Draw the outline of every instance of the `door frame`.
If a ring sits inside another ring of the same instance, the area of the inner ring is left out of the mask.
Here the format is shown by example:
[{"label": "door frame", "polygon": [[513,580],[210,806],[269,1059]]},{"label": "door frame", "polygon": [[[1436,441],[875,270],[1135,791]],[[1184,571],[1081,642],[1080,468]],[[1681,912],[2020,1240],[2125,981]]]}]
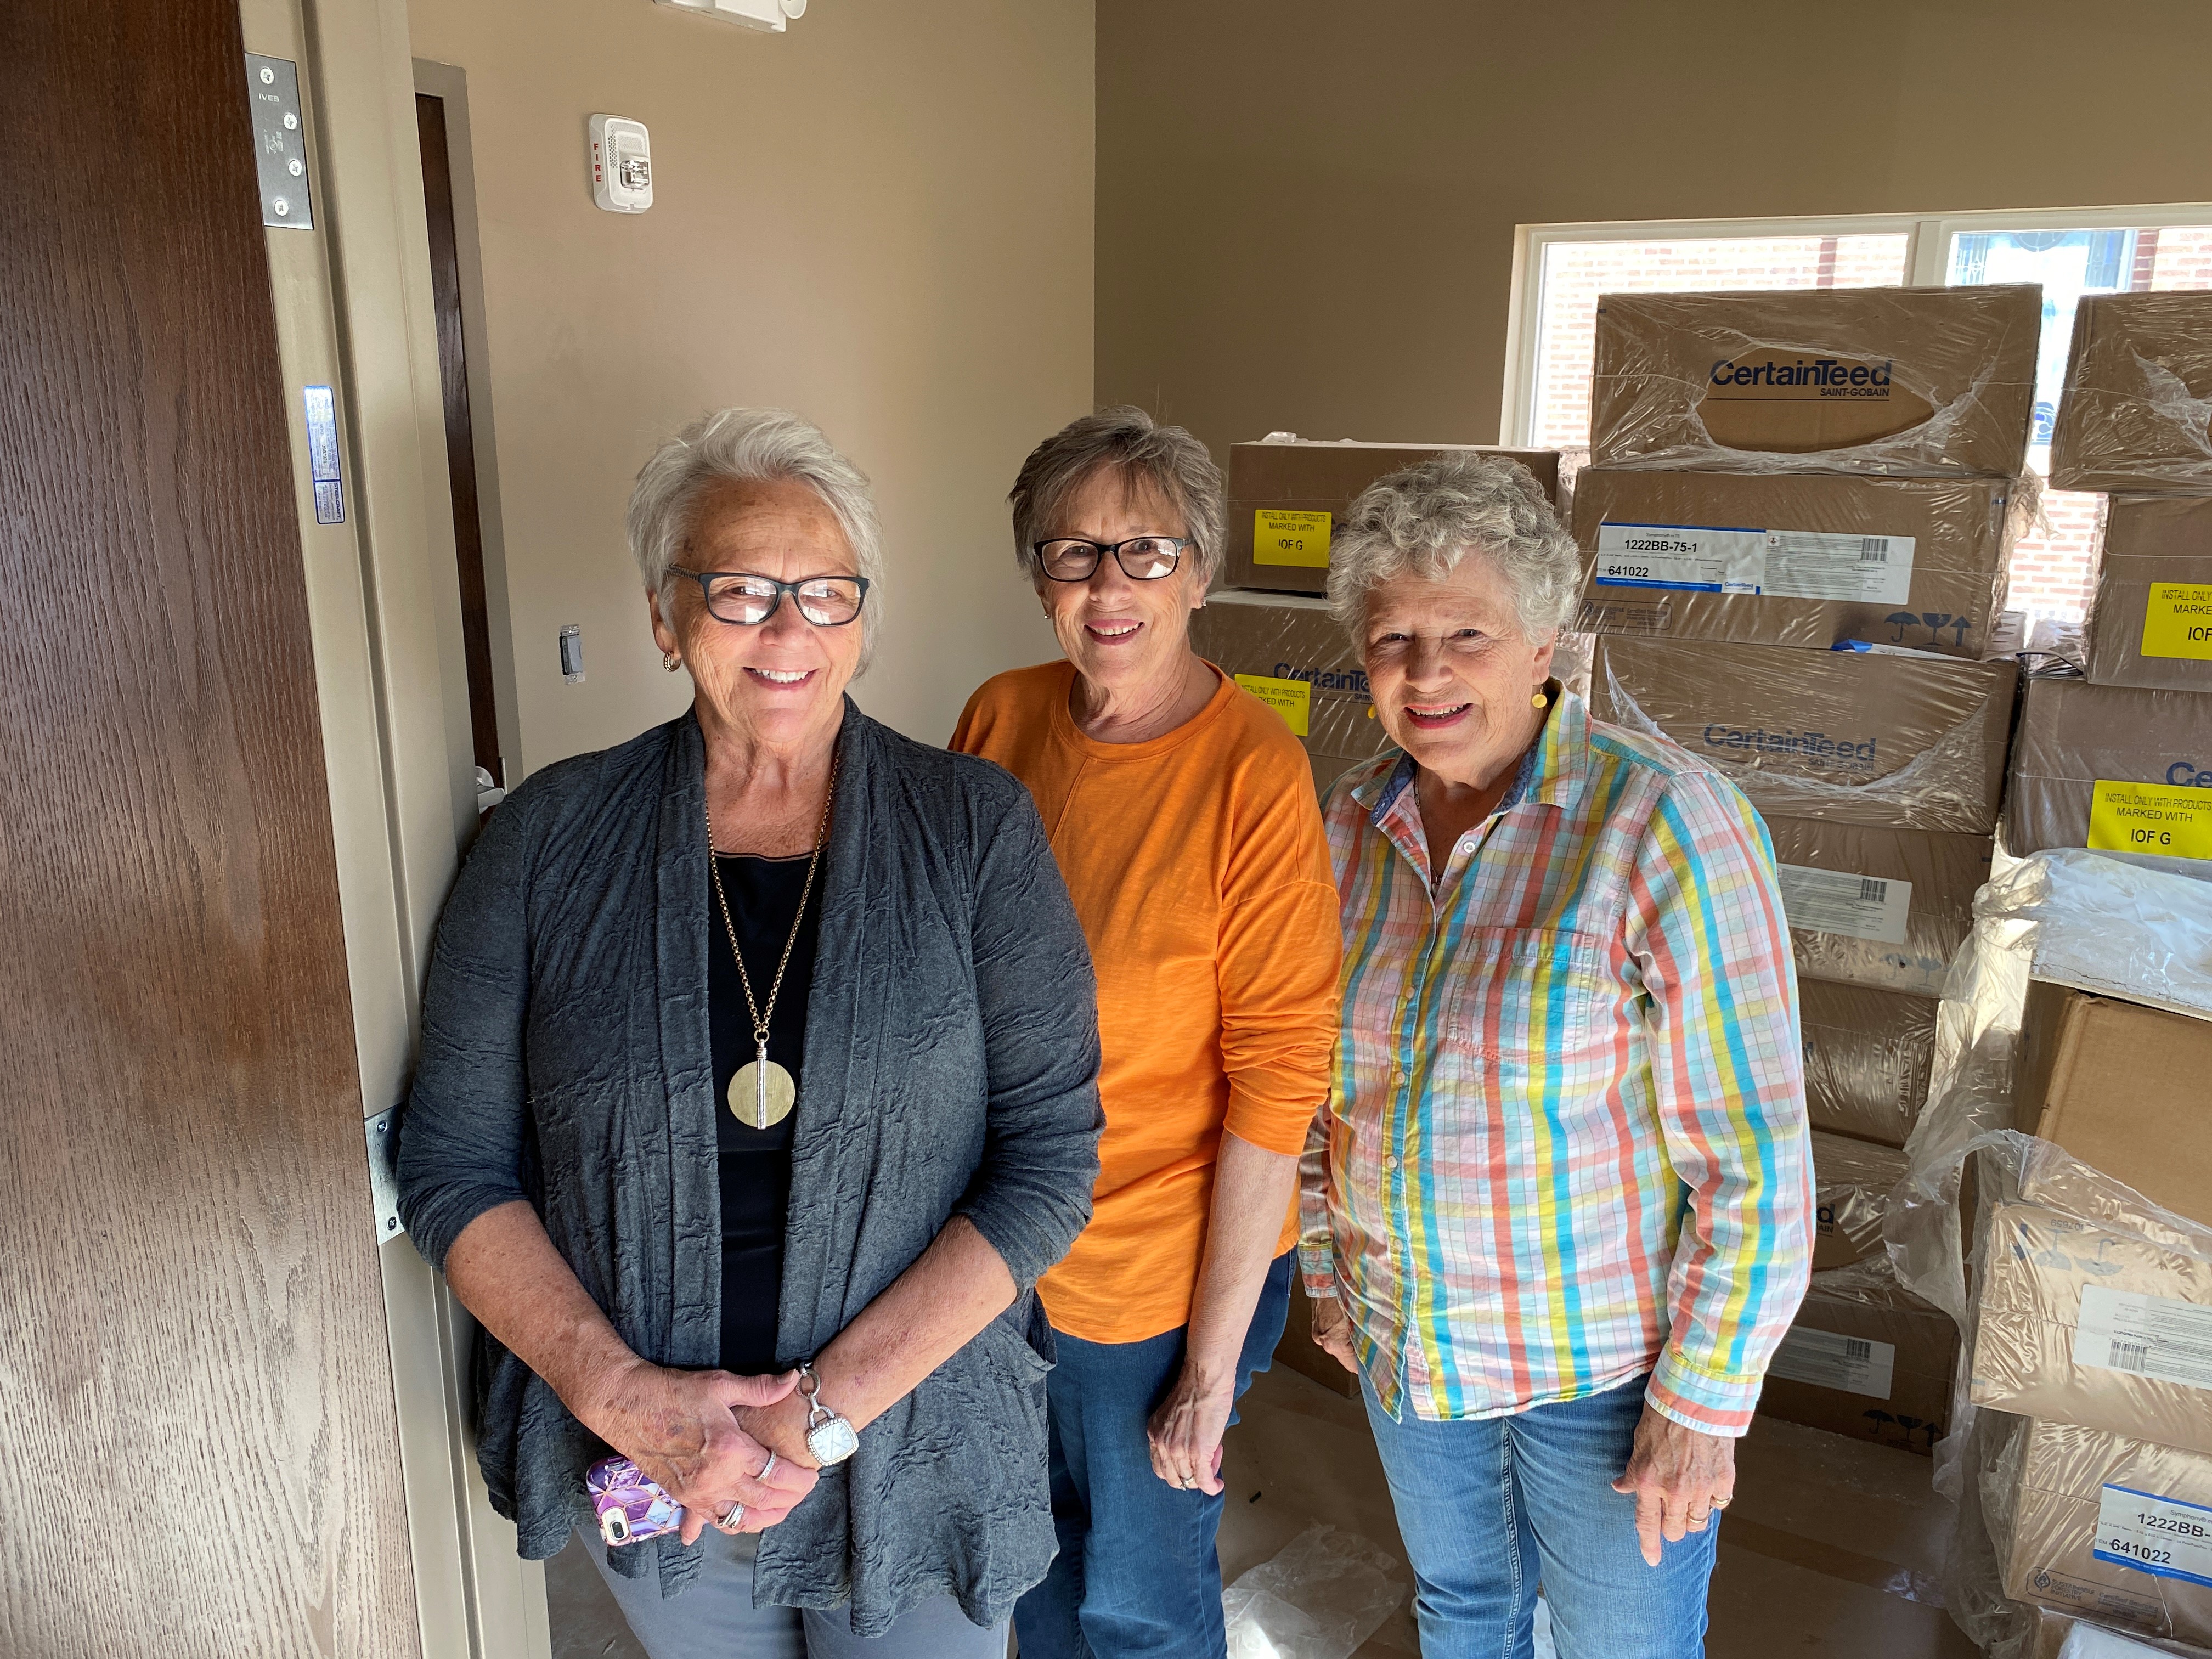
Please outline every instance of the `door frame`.
[{"label": "door frame", "polygon": [[[435,923],[478,814],[408,21],[404,0],[240,0],[246,49],[298,63],[316,228],[269,233],[364,1110],[363,1158],[371,1158],[376,1119],[404,1099],[419,1035],[419,995]],[[367,1214],[362,1224],[378,1230],[422,1650],[431,1659],[550,1659],[543,1566],[517,1557],[514,1527],[493,1512],[474,1455],[468,1414],[473,1325],[407,1237]],[[347,522],[319,525],[300,387],[313,383],[336,391]],[[492,486],[491,544],[497,540],[487,387],[477,442],[480,483]],[[505,611],[504,562],[499,565],[498,611]],[[471,356],[471,397],[482,366]],[[511,637],[503,642],[512,690]]]}]

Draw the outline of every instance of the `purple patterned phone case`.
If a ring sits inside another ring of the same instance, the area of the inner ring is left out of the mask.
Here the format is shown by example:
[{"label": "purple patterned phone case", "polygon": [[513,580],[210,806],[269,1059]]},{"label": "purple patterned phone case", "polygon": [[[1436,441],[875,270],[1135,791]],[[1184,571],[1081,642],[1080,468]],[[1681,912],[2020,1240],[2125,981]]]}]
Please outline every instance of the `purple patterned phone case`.
[{"label": "purple patterned phone case", "polygon": [[586,1473],[586,1482],[605,1542],[611,1548],[677,1531],[683,1522],[684,1509],[626,1457],[614,1455],[594,1464]]}]

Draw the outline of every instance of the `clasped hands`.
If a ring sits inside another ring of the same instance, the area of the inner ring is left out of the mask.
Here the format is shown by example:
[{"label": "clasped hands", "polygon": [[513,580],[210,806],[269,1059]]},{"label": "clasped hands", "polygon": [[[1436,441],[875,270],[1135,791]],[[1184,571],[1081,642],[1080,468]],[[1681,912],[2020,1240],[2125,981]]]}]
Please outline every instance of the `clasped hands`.
[{"label": "clasped hands", "polygon": [[[1733,1498],[1735,1440],[1692,1430],[1654,1410],[1647,1401],[1638,1425],[1628,1463],[1622,1474],[1612,1482],[1613,1491],[1636,1498],[1636,1528],[1643,1557],[1652,1567],[1660,1565],[1663,1542],[1680,1542],[1688,1533],[1705,1531],[1715,1511],[1725,1508]],[[1359,1371],[1348,1313],[1339,1297],[1333,1294],[1312,1302],[1312,1340],[1356,1376]]]},{"label": "clasped hands", "polygon": [[[691,1545],[710,1522],[730,1533],[763,1531],[783,1520],[813,1488],[819,1476],[805,1444],[806,1407],[796,1390],[798,1373],[744,1377],[718,1370],[685,1371],[632,1359],[605,1378],[576,1412],[578,1419],[684,1507],[681,1540]],[[722,1525],[738,1504],[744,1507],[732,1525]]]}]

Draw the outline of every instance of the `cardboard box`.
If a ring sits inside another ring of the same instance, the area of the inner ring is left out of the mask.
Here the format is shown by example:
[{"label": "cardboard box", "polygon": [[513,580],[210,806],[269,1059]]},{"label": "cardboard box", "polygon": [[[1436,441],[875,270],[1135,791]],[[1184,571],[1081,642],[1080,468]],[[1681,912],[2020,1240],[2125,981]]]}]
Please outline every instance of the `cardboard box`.
[{"label": "cardboard box", "polygon": [[1601,464],[1766,471],[1844,471],[1893,476],[2016,475],[2022,469],[2032,415],[2041,318],[2041,290],[2032,284],[1939,289],[1880,288],[1727,293],[1606,295],[1597,303],[1592,397],[1592,459]]},{"label": "cardboard box", "polygon": [[2187,1218],[2212,1228],[2212,1022],[2039,981],[2031,984],[2024,1007],[2014,1086],[2019,1128],[2051,1142],[2157,1204]]},{"label": "cardboard box", "polygon": [[2027,683],[2013,753],[2005,834],[2007,849],[2017,856],[2051,848],[2078,847],[2173,858],[2212,859],[2212,695],[2094,685],[2072,678],[2036,677]]},{"label": "cardboard box", "polygon": [[1328,541],[1352,501],[1376,479],[1443,453],[1462,452],[1501,456],[1526,466],[1556,507],[1560,504],[1559,452],[1466,445],[1407,445],[1293,441],[1237,443],[1231,446],[1227,486],[1227,555],[1224,580],[1229,586],[1322,594],[1326,590]]},{"label": "cardboard box", "polygon": [[1957,1328],[1948,1316],[1899,1285],[1885,1261],[1817,1274],[1768,1371],[1759,1407],[1760,1414],[1917,1453],[1928,1453],[1946,1431],[1960,1344]]},{"label": "cardboard box", "polygon": [[2000,1544],[2004,1592],[2013,1598],[2143,1635],[2202,1645],[2212,1642],[2212,1585],[2180,1574],[2212,1574],[2212,1456],[2038,1419],[2027,1425]]},{"label": "cardboard box", "polygon": [[2106,505],[2101,568],[2087,626],[2086,675],[2094,684],[2212,692],[2212,498],[2119,496]]},{"label": "cardboard box", "polygon": [[1314,1342],[1311,1334],[1312,1305],[1299,1279],[1294,1274],[1285,1329],[1274,1351],[1273,1359],[1334,1393],[1347,1398],[1359,1397],[1358,1380],[1334,1358]]},{"label": "cardboard box", "polygon": [[2011,551],[2025,499],[2008,479],[1923,479],[1589,468],[1577,474],[1573,518],[1585,572],[1578,628],[1592,632],[1826,648],[1848,640],[1977,659],[1985,655],[2007,592]]},{"label": "cardboard box", "polygon": [[1994,845],[1990,836],[1866,826],[1763,813],[1771,839],[1800,979],[1821,979],[1939,998],[1950,961],[1972,929],[1973,897],[1989,874]]},{"label": "cardboard box", "polygon": [[1808,1114],[1814,1128],[1902,1148],[1925,1103],[1934,1052],[1938,1002],[1904,994],[1814,980],[1800,981],[1799,999]]},{"label": "cardboard box", "polygon": [[1279,711],[1307,750],[1318,789],[1324,794],[1342,771],[1393,746],[1374,712],[1364,667],[1347,635],[1332,619],[1323,600],[1305,597],[1217,589],[1191,619],[1193,648]]},{"label": "cardboard box", "polygon": [[1884,1254],[1882,1223],[1890,1192],[1905,1178],[1909,1164],[1902,1151],[1815,1130],[1811,1135],[1816,1199],[1816,1234],[1813,1265],[1816,1273],[1847,1267]]},{"label": "cardboard box", "polygon": [[1775,1419],[1762,1413],[1736,1445],[1736,1497],[1719,1528],[1717,1559],[1708,1598],[1711,1621],[1701,1651],[1715,1659],[1977,1659],[1978,1650],[1949,1620],[1938,1584],[1953,1525],[1951,1506],[1931,1490],[1928,1460],[1889,1447]]},{"label": "cardboard box", "polygon": [[2212,1455],[2212,1260],[2203,1232],[2179,1232],[2150,1214],[2120,1212],[2109,1183],[2100,1183],[2087,1200],[2111,1212],[2094,1221],[2055,1202],[2010,1201],[1991,1204],[1983,1247],[1971,1382],[1973,1403]]},{"label": "cardboard box", "polygon": [[1667,737],[1736,782],[1764,815],[1986,836],[1996,823],[2018,672],[2012,662],[1969,663],[1935,657],[1803,651],[1767,647],[1714,647],[1676,641],[1605,637],[1598,641],[1590,690],[1593,714],[1636,732]]},{"label": "cardboard box", "polygon": [[2207,433],[2212,396],[2212,293],[2166,292],[2082,296],[2078,302],[2064,389],[2051,437],[2051,482],[2055,488],[2075,490],[2212,492],[2212,433]]}]

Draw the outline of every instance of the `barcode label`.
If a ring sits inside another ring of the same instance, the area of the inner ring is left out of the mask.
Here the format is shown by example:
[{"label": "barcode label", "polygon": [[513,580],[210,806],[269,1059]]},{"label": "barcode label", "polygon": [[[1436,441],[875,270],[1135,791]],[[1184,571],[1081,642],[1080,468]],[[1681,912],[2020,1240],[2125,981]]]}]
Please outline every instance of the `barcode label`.
[{"label": "barcode label", "polygon": [[2092,1550],[2095,1559],[2155,1576],[2212,1587],[2212,1508],[2149,1492],[2109,1484],[2100,1488],[2097,1529]]},{"label": "barcode label", "polygon": [[1896,1350],[1893,1345],[1798,1325],[1789,1329],[1768,1368],[1771,1376],[1838,1389],[1885,1401],[1891,1396]]},{"label": "barcode label", "polygon": [[1785,915],[1791,928],[1896,945],[1905,943],[1912,884],[1903,880],[1884,879],[1803,866],[1783,864],[1777,866]]},{"label": "barcode label", "polygon": [[2072,1353],[2075,1365],[2112,1370],[2200,1389],[2212,1390],[2212,1307],[2094,1285],[2084,1286]]},{"label": "barcode label", "polygon": [[1862,538],[1860,554],[1861,562],[1886,563],[1888,558],[1889,541],[1885,538]]},{"label": "barcode label", "polygon": [[1915,538],[1907,537],[1875,537],[1835,532],[1770,531],[1760,592],[1771,595],[1873,604],[1903,605],[1910,602]]}]

